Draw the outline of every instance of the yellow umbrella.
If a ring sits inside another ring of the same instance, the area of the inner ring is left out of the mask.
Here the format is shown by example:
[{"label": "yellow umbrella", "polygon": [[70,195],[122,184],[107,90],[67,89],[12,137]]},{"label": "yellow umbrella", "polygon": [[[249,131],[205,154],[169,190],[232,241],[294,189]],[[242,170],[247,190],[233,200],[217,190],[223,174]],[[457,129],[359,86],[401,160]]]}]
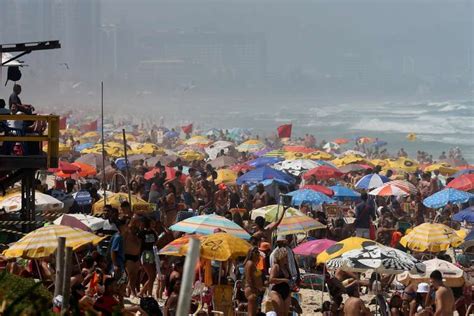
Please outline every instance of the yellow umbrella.
[{"label": "yellow umbrella", "polygon": [[165,153],[164,149],[154,144],[150,143],[129,143],[130,147],[131,147],[130,154],[134,154],[153,155],[162,155]]},{"label": "yellow umbrella", "polygon": [[284,155],[285,160],[292,160],[303,159],[307,156],[306,155],[305,153],[297,152],[285,152]]},{"label": "yellow umbrella", "polygon": [[71,128],[71,129],[60,130],[60,134],[63,135],[67,135],[78,136],[82,133],[77,129],[75,129]]},{"label": "yellow umbrella", "polygon": [[[132,194],[131,198],[132,210],[135,212],[146,212],[153,211],[154,205],[147,202]],[[116,193],[112,195],[106,195],[106,204],[113,206],[111,207],[119,208],[122,202],[128,201],[128,194],[124,193]],[[104,207],[104,199],[102,198],[93,205],[93,215],[99,215],[103,213]]]},{"label": "yellow umbrella", "polygon": [[[212,260],[221,261],[226,261],[230,259],[242,256],[246,256],[251,246],[248,242],[230,234],[223,232],[213,234],[201,237],[201,247],[200,254],[201,258]],[[188,245],[189,244],[185,244],[180,250],[182,254],[187,253]]]},{"label": "yellow umbrella", "polygon": [[377,243],[371,240],[363,238],[357,237],[351,237],[338,242],[321,253],[317,257],[317,264],[323,263],[327,263],[326,262],[343,254],[346,252],[357,249],[361,249],[364,247],[377,244]]},{"label": "yellow umbrella", "polygon": [[96,131],[91,131],[87,132],[81,135],[81,138],[99,138],[100,136],[98,132]]},{"label": "yellow umbrella", "polygon": [[181,256],[185,255],[186,254],[182,249],[183,247],[189,243],[190,238],[199,238],[203,235],[185,235],[181,237],[174,240],[169,243],[159,251],[159,255]]},{"label": "yellow umbrella", "polygon": [[187,139],[184,143],[187,145],[207,145],[211,143],[212,141],[207,138],[207,137],[199,135],[197,135]]},{"label": "yellow umbrella", "polygon": [[458,170],[454,168],[452,168],[449,164],[442,162],[444,163],[441,163],[433,164],[425,168],[424,171],[431,172],[438,170],[441,174],[449,176],[456,173]]},{"label": "yellow umbrella", "polygon": [[216,184],[220,184],[222,183],[227,184],[231,184],[235,183],[237,178],[237,174],[235,171],[228,169],[221,169],[216,171],[218,175],[217,178],[215,181]]},{"label": "yellow umbrella", "polygon": [[[125,139],[128,141],[136,141],[136,137],[134,135],[127,133],[125,135]],[[113,139],[122,141],[123,139],[123,134],[121,133],[117,134],[116,133],[113,137]]]},{"label": "yellow umbrella", "polygon": [[389,162],[388,160],[380,159],[373,159],[369,161],[375,166],[381,166],[383,168],[387,168],[389,166]]},{"label": "yellow umbrella", "polygon": [[414,133],[410,133],[405,137],[410,141],[416,141],[417,137],[418,136]]},{"label": "yellow umbrella", "polygon": [[397,159],[388,159],[388,168],[394,169],[405,172],[411,173],[416,172],[420,164],[416,161],[408,158],[401,157]]},{"label": "yellow umbrella", "polygon": [[323,151],[317,151],[307,154],[305,158],[307,159],[316,160],[331,160],[335,157],[331,154]]},{"label": "yellow umbrella", "polygon": [[10,258],[23,257],[23,258],[34,259],[45,258],[55,253],[58,244],[57,237],[66,237],[66,247],[71,247],[75,250],[89,244],[97,244],[104,238],[77,228],[73,228],[68,226],[56,225],[48,225],[50,226],[43,227],[31,232],[15,243],[11,247],[4,251],[3,255]]},{"label": "yellow umbrella", "polygon": [[335,165],[339,167],[349,164],[359,163],[366,164],[370,164],[370,162],[363,158],[359,156],[353,155],[350,155],[339,158],[332,160],[332,161]]},{"label": "yellow umbrella", "polygon": [[263,149],[265,146],[260,140],[254,139],[250,139],[252,140],[248,140],[236,147],[236,149],[240,152],[255,152]]},{"label": "yellow umbrella", "polygon": [[415,227],[400,240],[401,245],[417,252],[429,252],[436,253],[447,250],[450,247],[457,247],[464,241],[455,230],[445,225],[437,223],[425,223]]},{"label": "yellow umbrella", "polygon": [[179,152],[178,156],[187,161],[199,160],[203,160],[205,157],[203,154],[196,151],[190,150],[184,150],[180,152]]},{"label": "yellow umbrella", "polygon": [[[118,147],[114,146],[110,146],[109,144],[105,144],[104,147],[106,154],[110,156],[115,158],[122,157],[124,156],[124,152],[123,148]],[[97,144],[93,147],[85,149],[80,152],[82,154],[91,154],[89,153],[98,154],[102,154],[102,146],[99,144]]]}]

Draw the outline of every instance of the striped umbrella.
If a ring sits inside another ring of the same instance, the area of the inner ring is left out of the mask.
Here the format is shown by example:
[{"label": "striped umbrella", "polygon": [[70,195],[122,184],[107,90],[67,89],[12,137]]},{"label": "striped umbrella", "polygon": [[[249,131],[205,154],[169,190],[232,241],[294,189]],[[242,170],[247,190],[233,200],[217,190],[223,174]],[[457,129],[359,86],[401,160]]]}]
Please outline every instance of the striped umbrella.
[{"label": "striped umbrella", "polygon": [[415,185],[414,186],[411,182],[404,180],[394,180],[386,183],[383,185],[392,185],[396,186],[412,195],[416,195],[418,192],[418,190]]},{"label": "striped umbrella", "polygon": [[235,223],[221,216],[213,214],[208,215],[202,215],[189,218],[179,222],[171,226],[170,229],[174,231],[179,231],[188,233],[193,234],[200,234],[207,235],[214,234],[216,230],[220,230],[228,233],[237,237],[244,239],[250,239],[250,235],[241,227]]},{"label": "striped umbrella", "polygon": [[323,229],[327,227],[324,225],[312,218],[305,215],[301,215],[299,216],[284,217],[277,229],[277,235],[288,235],[292,234],[305,233],[312,230]]},{"label": "striped umbrella", "polygon": [[387,177],[376,174],[370,174],[363,177],[356,183],[355,187],[361,189],[371,189],[376,188],[381,186],[390,180]]},{"label": "striped umbrella", "polygon": [[185,235],[181,237],[174,240],[169,243],[158,252],[160,256],[161,255],[182,256],[186,254],[182,250],[183,246],[187,245],[188,244],[190,239],[193,238],[199,238],[203,235]]},{"label": "striped umbrella", "polygon": [[249,140],[243,143],[236,147],[236,149],[240,152],[256,152],[266,147],[265,146],[260,140],[252,139],[254,140]]},{"label": "striped umbrella", "polygon": [[386,184],[373,190],[369,192],[370,195],[379,196],[406,196],[410,194],[406,191],[397,186],[389,184]]},{"label": "striped umbrella", "polygon": [[417,252],[424,252],[426,251],[436,253],[446,250],[451,247],[458,247],[463,241],[463,240],[454,229],[442,224],[436,223],[425,223],[415,227],[406,235],[400,240],[401,245]]},{"label": "striped umbrella", "polygon": [[72,247],[74,251],[88,244],[97,244],[104,238],[77,228],[59,225],[48,225],[50,226],[43,227],[31,232],[15,243],[11,247],[4,251],[3,255],[9,258],[14,258],[19,257],[33,259],[45,258],[51,255],[56,251],[58,244],[58,237],[66,237],[66,247]]},{"label": "striped umbrella", "polygon": [[283,150],[273,150],[271,151],[270,151],[264,154],[264,156],[269,157],[284,157],[285,153],[285,151]]},{"label": "striped umbrella", "polygon": [[[283,213],[283,207],[279,205],[275,204],[271,205],[268,205],[251,211],[251,220],[255,220],[258,216],[264,217],[267,222],[273,222],[280,218],[282,213]],[[294,208],[291,207],[286,210],[285,215],[285,216],[304,215],[303,213],[302,213],[298,210]]]}]

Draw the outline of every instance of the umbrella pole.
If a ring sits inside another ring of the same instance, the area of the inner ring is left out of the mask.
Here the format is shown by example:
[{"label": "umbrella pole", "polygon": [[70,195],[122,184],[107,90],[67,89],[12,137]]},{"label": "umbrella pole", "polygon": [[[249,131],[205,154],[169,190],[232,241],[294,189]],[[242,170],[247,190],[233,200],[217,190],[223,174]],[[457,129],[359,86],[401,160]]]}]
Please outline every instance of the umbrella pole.
[{"label": "umbrella pole", "polygon": [[104,89],[103,80],[101,83],[101,133],[102,141],[101,139],[102,151],[102,161],[103,165],[102,166],[103,178],[103,182],[102,187],[104,191],[103,197],[104,201],[104,207],[105,207],[107,203],[106,198],[106,190],[107,186],[106,182],[105,163],[105,149],[104,128],[104,96],[103,91],[104,93]]},{"label": "umbrella pole", "polygon": [[130,174],[128,158],[127,151],[127,143],[125,129],[122,129],[123,141],[124,148],[124,152],[126,168],[126,177],[127,185],[128,195],[130,206],[131,211],[133,212],[133,208],[131,196],[130,185]]},{"label": "umbrella pole", "polygon": [[325,283],[326,282],[325,278],[326,268],[326,264],[324,264],[323,267],[323,277],[322,281],[321,298],[321,305],[322,305],[324,301],[324,297]]}]

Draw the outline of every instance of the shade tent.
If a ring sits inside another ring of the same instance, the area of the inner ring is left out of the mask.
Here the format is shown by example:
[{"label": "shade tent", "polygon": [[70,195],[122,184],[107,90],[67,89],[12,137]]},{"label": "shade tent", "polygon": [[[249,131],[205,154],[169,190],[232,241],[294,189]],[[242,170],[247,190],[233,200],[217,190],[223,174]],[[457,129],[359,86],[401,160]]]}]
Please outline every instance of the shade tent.
[{"label": "shade tent", "polygon": [[252,170],[237,178],[237,185],[246,184],[253,184],[261,182],[268,179],[276,179],[285,181],[291,184],[295,182],[294,178],[283,172],[272,168],[267,166],[259,168]]}]

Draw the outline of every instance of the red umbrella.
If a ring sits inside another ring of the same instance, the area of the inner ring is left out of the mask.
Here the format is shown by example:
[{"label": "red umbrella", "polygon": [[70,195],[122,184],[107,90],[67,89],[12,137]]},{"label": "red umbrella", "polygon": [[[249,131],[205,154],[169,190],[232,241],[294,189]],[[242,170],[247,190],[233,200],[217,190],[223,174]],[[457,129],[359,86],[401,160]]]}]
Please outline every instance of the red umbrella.
[{"label": "red umbrella", "polygon": [[[166,180],[171,180],[175,178],[176,176],[176,172],[177,170],[172,167],[167,166],[165,169],[167,176],[166,175]],[[183,174],[182,174],[179,180],[180,182],[185,183],[186,179],[186,176]]]},{"label": "red umbrella", "polygon": [[159,168],[154,168],[144,174],[144,178],[145,180],[149,180],[155,177],[155,175],[160,173],[161,171],[161,169]]},{"label": "red umbrella", "polygon": [[248,171],[254,169],[254,168],[246,164],[236,164],[230,168],[231,170],[237,172],[237,173],[241,171],[243,172],[247,172]]},{"label": "red umbrella", "polygon": [[338,138],[333,141],[333,142],[340,145],[345,144],[347,144],[349,141],[349,139],[343,138]]},{"label": "red umbrella", "polygon": [[313,152],[316,150],[313,148],[309,148],[305,146],[294,146],[288,145],[283,147],[283,150],[287,152],[292,152],[309,153]]},{"label": "red umbrella", "polygon": [[299,189],[308,189],[319,192],[331,197],[331,196],[335,195],[334,194],[333,190],[325,186],[319,185],[305,185]]},{"label": "red umbrella", "polygon": [[56,173],[57,172],[61,172],[65,174],[72,174],[77,172],[81,170],[81,168],[77,166],[67,162],[63,161],[59,161],[59,165],[58,168],[51,168],[47,170],[50,172]]},{"label": "red umbrella", "polygon": [[343,173],[337,169],[333,167],[323,165],[312,169],[305,173],[303,177],[306,179],[310,178],[313,174],[317,179],[323,179],[338,178],[344,175],[343,174]]},{"label": "red umbrella", "polygon": [[465,191],[469,191],[474,190],[474,174],[464,174],[451,181],[447,186],[448,187],[459,190]]}]

